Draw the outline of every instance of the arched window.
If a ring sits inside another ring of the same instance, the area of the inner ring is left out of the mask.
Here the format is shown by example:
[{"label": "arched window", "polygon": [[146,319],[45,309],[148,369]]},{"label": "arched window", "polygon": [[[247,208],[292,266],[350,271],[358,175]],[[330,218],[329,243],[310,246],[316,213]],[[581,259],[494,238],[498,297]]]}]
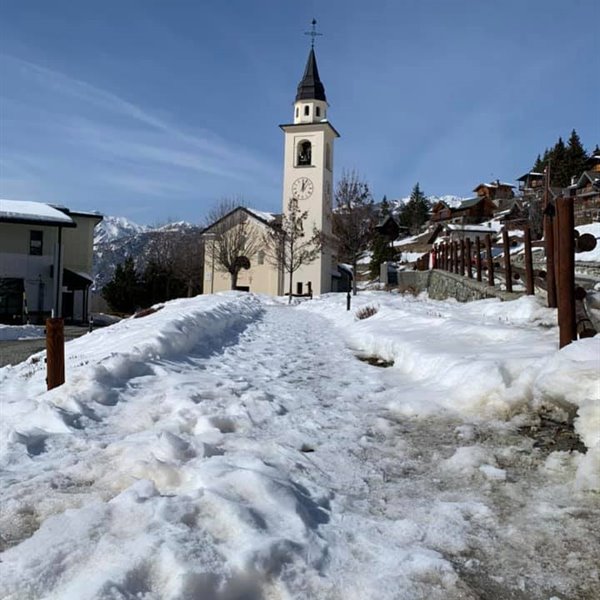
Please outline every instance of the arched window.
[{"label": "arched window", "polygon": [[309,105],[305,105],[304,110],[304,114],[305,116],[309,116],[310,112],[310,107]]},{"label": "arched window", "polygon": [[295,115],[297,119],[299,115],[299,109],[300,108],[296,107]]},{"label": "arched window", "polygon": [[329,143],[327,143],[326,146],[325,165],[328,170],[331,170],[331,147]]},{"label": "arched window", "polygon": [[318,105],[315,109],[315,111],[316,117],[320,117],[320,108]]},{"label": "arched window", "polygon": [[298,146],[297,159],[297,166],[308,166],[312,164],[312,147],[310,141],[304,140],[299,142]]},{"label": "arched window", "polygon": [[265,251],[260,249],[257,255],[257,264],[259,265],[263,265],[265,260]]}]

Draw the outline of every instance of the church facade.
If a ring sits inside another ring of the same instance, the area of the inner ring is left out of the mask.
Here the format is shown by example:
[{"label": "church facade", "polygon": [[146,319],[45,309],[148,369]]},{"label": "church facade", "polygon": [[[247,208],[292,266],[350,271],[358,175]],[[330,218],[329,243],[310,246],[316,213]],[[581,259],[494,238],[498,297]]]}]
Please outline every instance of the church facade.
[{"label": "church facade", "polygon": [[[305,294],[311,291],[315,294],[337,291],[340,274],[337,269],[332,224],[334,141],[340,136],[328,119],[328,105],[323,84],[320,79],[314,48],[311,47],[303,75],[298,87],[293,109],[293,122],[280,125],[284,135],[284,149],[282,215],[287,212],[290,199],[296,199],[301,210],[309,214],[304,224],[306,235],[310,236],[315,228],[321,232],[324,242],[319,257],[310,264],[303,265],[293,275],[293,292]],[[218,258],[218,247],[224,234],[223,222],[230,223],[232,227],[241,222],[257,236],[268,237],[268,228],[277,226],[281,219],[280,215],[267,214],[244,208],[239,208],[205,229],[204,294],[232,289],[231,275],[224,270]],[[237,289],[280,296],[289,286],[289,274],[284,272],[282,267],[269,262],[264,249],[252,244],[252,256],[244,256],[245,267],[240,271],[237,281]]]}]

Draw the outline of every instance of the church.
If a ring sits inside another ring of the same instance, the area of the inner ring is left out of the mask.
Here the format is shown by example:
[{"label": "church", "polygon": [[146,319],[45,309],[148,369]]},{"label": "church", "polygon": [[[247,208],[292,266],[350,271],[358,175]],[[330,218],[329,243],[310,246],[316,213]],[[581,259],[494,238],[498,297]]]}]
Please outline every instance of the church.
[{"label": "church", "polygon": [[[314,47],[314,25],[313,21],[313,40],[302,78],[298,85],[293,110],[293,122],[280,125],[284,138],[282,213],[278,215],[258,211],[244,207],[238,207],[203,230],[205,249],[204,272],[204,293],[214,293],[234,289],[281,296],[289,289],[289,273],[269,260],[263,242],[269,228],[276,227],[288,210],[290,198],[296,200],[300,210],[309,214],[303,226],[306,234],[316,228],[322,234],[323,244],[319,254],[313,262],[301,266],[293,275],[293,292],[298,295],[319,294],[346,289],[348,273],[338,270],[335,245],[332,230],[334,143],[339,134],[328,119],[328,104],[323,83],[320,79]],[[222,257],[226,245],[231,243],[226,237],[240,237],[240,227],[244,230],[242,236],[255,240],[245,246],[245,255],[238,257],[242,268],[234,279],[224,267]]]}]

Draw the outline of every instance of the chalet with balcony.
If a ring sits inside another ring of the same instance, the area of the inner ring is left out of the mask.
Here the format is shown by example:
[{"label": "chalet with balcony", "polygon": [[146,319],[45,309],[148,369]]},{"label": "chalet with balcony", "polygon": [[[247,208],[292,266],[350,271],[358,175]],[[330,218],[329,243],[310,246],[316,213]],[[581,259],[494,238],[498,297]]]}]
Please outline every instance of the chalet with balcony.
[{"label": "chalet with balcony", "polygon": [[514,196],[514,185],[497,180],[490,183],[481,183],[473,190],[477,195],[477,197],[486,199],[494,202],[497,209],[504,210]]},{"label": "chalet with balcony", "polygon": [[600,221],[600,152],[595,152],[588,160],[586,164],[586,169],[574,183],[567,188],[570,196],[574,198],[575,221],[577,225],[588,223],[596,221]]},{"label": "chalet with balcony", "polygon": [[492,218],[497,207],[492,199],[484,195],[462,201],[461,204],[452,211],[452,222],[457,222],[473,224],[480,223],[485,220]]},{"label": "chalet with balcony", "polygon": [[545,177],[544,173],[534,172],[533,171],[525,174],[516,179],[519,183],[518,190],[524,195],[542,191],[544,187],[544,183]]}]

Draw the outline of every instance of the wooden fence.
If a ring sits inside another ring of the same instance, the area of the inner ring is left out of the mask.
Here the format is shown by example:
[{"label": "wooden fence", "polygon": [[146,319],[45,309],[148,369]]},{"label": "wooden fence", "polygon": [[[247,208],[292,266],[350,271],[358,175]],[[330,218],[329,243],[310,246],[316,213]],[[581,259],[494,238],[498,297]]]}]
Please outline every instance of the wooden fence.
[{"label": "wooden fence", "polygon": [[[517,263],[511,255],[511,247],[517,240],[504,228],[500,245],[493,245],[491,235],[444,242],[432,250],[434,267],[482,282],[485,278],[488,286],[499,286],[501,274],[506,291],[512,292],[515,281],[523,280],[526,295],[534,295],[536,286],[545,290],[549,307],[558,309],[559,343],[561,348],[576,339],[595,335],[596,331],[586,312],[584,300],[587,293],[585,289],[575,284],[575,252],[592,250],[596,244],[596,238],[590,234],[579,235],[574,228],[573,198],[560,198],[546,208],[544,222],[545,240],[532,243],[530,228],[525,228],[522,242],[524,246],[522,262]],[[544,247],[546,258],[546,269],[533,270],[532,246]],[[429,269],[429,255],[424,255],[417,263],[418,270]],[[502,255],[501,261],[494,257],[494,250],[498,250],[497,256]]]}]

